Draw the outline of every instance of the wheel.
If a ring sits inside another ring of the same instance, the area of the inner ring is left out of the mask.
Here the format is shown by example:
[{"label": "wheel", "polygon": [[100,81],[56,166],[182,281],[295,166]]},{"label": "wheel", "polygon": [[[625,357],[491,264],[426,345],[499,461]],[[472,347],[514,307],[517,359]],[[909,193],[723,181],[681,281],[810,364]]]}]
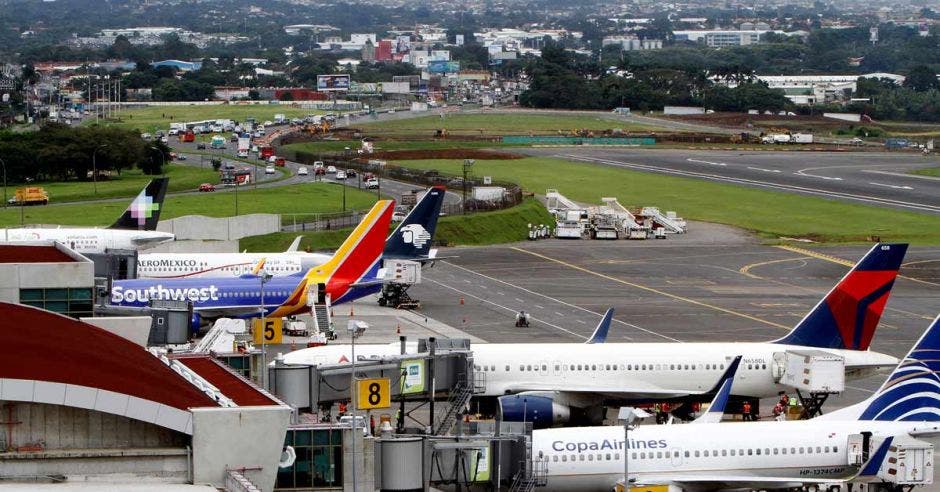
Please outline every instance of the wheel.
[{"label": "wheel", "polygon": [[378,300],[378,304],[383,307],[387,305],[387,299],[384,297],[380,297]]}]

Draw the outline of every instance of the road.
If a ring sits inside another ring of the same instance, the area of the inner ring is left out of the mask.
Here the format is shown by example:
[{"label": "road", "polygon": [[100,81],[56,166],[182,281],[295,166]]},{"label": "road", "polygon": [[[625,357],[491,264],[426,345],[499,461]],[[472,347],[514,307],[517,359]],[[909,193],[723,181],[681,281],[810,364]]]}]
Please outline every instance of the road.
[{"label": "road", "polygon": [[770,189],[940,215],[940,178],[907,174],[912,169],[936,166],[940,163],[936,157],[905,153],[856,152],[852,153],[788,151],[770,152],[711,151],[664,149],[603,149],[586,147],[582,148],[525,149],[526,154],[563,158],[567,160],[677,176],[688,177],[763,189]]}]

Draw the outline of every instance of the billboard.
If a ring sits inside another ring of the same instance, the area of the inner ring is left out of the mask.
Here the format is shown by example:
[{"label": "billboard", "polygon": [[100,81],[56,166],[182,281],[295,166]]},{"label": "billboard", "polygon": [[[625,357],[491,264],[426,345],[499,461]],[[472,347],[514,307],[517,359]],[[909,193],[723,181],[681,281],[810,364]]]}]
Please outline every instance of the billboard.
[{"label": "billboard", "polygon": [[460,65],[458,61],[428,61],[428,72],[436,74],[457,73],[460,71]]},{"label": "billboard", "polygon": [[348,91],[350,87],[350,75],[346,74],[334,74],[330,75],[317,75],[317,91]]},{"label": "billboard", "polygon": [[405,395],[421,393],[425,391],[425,360],[421,359],[405,360],[401,362],[401,370],[403,374],[401,381],[400,394]]}]

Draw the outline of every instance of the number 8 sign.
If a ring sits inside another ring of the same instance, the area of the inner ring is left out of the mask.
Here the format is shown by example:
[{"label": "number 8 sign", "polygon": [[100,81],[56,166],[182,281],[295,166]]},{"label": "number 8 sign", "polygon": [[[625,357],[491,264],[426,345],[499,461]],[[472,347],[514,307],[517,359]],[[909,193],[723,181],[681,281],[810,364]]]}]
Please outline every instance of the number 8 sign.
[{"label": "number 8 sign", "polygon": [[379,378],[375,379],[362,379],[357,381],[357,408],[361,410],[390,407],[390,380],[387,378]]}]

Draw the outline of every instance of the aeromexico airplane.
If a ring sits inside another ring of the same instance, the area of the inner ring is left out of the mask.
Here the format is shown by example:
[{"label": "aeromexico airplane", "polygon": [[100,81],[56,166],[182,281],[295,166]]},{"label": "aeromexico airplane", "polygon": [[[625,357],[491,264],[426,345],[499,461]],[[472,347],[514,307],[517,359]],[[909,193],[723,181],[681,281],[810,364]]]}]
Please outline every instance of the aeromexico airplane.
[{"label": "aeromexico airplane", "polygon": [[[779,383],[783,368],[781,358],[787,350],[819,349],[844,357],[847,380],[866,377],[897,364],[897,358],[868,350],[906,250],[907,244],[876,244],[859,262],[785,337],[762,343],[703,343],[473,344],[475,371],[484,373],[485,389],[478,397],[484,409],[497,398],[503,420],[532,422],[537,427],[573,422],[601,423],[605,407],[631,403],[666,401],[702,401],[711,393],[728,362],[738,355],[744,356],[735,380],[734,396],[749,398],[770,397],[787,388]],[[284,363],[310,365],[348,361],[351,356],[349,345],[329,345],[300,350],[285,355]],[[383,345],[357,344],[357,356],[399,354],[400,344]],[[597,331],[591,341],[604,338]],[[414,342],[407,350],[416,351],[418,345]]]},{"label": "aeromexico airplane", "polygon": [[[151,253],[138,255],[138,278],[230,278],[259,271],[262,267],[269,273],[276,276],[290,275],[305,271],[330,259],[331,254],[297,252],[296,248],[299,243],[299,237],[287,252],[277,253]],[[421,200],[387,238],[382,258],[386,260],[400,259],[418,261],[428,261],[436,257],[436,250],[431,247],[445,192],[443,185],[429,188]]]},{"label": "aeromexico airplane", "polygon": [[153,180],[137,195],[117,221],[107,228],[88,228],[70,227],[48,228],[18,228],[0,229],[0,241],[11,242],[19,242],[53,240],[61,243],[80,253],[104,253],[106,249],[138,249],[174,240],[175,236],[171,233],[156,231],[169,178],[158,178]]},{"label": "aeromexico airplane", "polygon": [[548,477],[546,490],[582,491],[609,490],[624,476],[624,452],[628,452],[629,479],[639,484],[673,484],[686,490],[747,489],[779,489],[846,481],[877,482],[880,469],[882,477],[905,475],[917,483],[933,477],[933,452],[929,452],[926,460],[918,462],[909,454],[905,458],[892,444],[913,438],[931,441],[940,437],[940,359],[940,315],[877,391],[864,402],[806,421],[754,422],[694,425],[659,425],[641,426],[629,432],[629,441],[625,443],[623,426],[546,429],[533,431],[533,455],[547,464]]},{"label": "aeromexico airplane", "polygon": [[235,317],[258,317],[263,309],[266,316],[283,317],[309,311],[308,298],[315,296],[316,302],[321,303],[328,298],[335,304],[347,302],[379,291],[383,280],[380,274],[380,260],[394,205],[393,200],[378,201],[329,260],[302,273],[272,278],[262,285],[262,277],[248,274],[235,278],[214,279],[209,278],[119,280],[112,283],[110,305],[128,307],[145,307],[151,299],[192,301],[195,315],[194,324],[198,324],[202,318]]}]

